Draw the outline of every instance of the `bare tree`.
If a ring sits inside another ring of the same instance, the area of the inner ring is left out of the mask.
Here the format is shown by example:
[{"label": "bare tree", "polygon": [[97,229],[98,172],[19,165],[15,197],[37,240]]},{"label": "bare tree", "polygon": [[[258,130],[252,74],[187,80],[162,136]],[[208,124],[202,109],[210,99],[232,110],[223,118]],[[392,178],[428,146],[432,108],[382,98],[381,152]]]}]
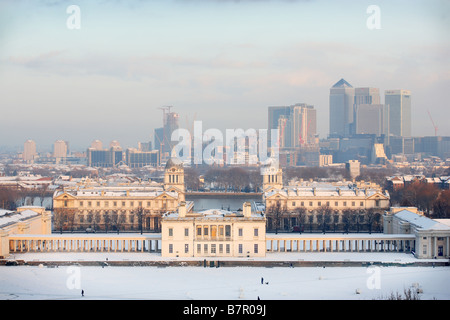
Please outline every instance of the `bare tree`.
[{"label": "bare tree", "polygon": [[144,217],[145,213],[144,210],[140,205],[135,211],[138,221],[138,226],[140,230],[140,233],[143,234],[143,225]]},{"label": "bare tree", "polygon": [[304,230],[304,226],[306,223],[307,214],[306,213],[306,209],[303,207],[299,207],[295,209],[295,212],[297,216],[298,225],[299,229],[299,233],[300,233]]},{"label": "bare tree", "polygon": [[274,205],[270,206],[267,211],[266,214],[267,217],[271,218],[271,219],[273,223],[272,227],[276,228],[275,229],[275,234],[277,234],[281,224],[281,220],[283,216],[286,211],[286,206],[281,203],[281,201],[276,201]]},{"label": "bare tree", "polygon": [[351,210],[347,209],[344,209],[342,213],[342,221],[345,234],[346,232],[348,234],[351,223]]},{"label": "bare tree", "polygon": [[325,233],[329,224],[331,220],[331,217],[332,211],[329,206],[321,206],[317,211],[317,219],[322,232]]}]

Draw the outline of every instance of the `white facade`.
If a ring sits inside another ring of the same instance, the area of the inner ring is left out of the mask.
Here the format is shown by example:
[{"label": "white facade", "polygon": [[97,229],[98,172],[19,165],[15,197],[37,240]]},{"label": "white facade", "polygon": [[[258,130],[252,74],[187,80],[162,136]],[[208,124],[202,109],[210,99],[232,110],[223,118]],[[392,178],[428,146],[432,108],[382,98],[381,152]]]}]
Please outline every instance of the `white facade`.
[{"label": "white facade", "polygon": [[166,214],[162,219],[161,235],[162,243],[161,253],[163,257],[264,257],[266,249],[265,220],[264,216],[260,214],[252,213],[250,204],[245,202],[242,214],[218,209],[204,211],[196,213],[187,213],[183,202],[179,208],[178,213],[174,213]]},{"label": "white facade", "polygon": [[425,217],[415,208],[400,208],[386,213],[384,217],[384,233],[393,234],[413,234],[416,236],[415,245],[415,256],[418,258],[433,259],[431,258],[442,259],[446,259],[450,257],[450,227],[448,224]]}]

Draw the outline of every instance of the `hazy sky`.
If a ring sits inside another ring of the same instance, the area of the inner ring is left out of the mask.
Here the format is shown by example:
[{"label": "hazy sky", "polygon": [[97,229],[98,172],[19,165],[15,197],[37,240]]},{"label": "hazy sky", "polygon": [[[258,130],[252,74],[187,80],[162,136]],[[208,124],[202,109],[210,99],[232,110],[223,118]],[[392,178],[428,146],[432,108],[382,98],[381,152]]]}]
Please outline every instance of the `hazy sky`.
[{"label": "hazy sky", "polygon": [[[328,134],[329,88],[342,77],[355,87],[377,87],[382,92],[388,89],[408,89],[412,91],[413,135],[435,135],[427,110],[431,112],[441,135],[450,135],[450,107],[448,96],[450,85],[450,1],[343,1],[197,0],[111,1],[0,0],[0,146],[22,146],[26,139],[36,140],[38,150],[51,146],[58,139],[69,140],[72,149],[84,150],[95,139],[101,139],[106,146],[112,140],[118,140],[123,147],[136,147],[138,142],[153,139],[154,128],[162,125],[161,106],[170,105],[180,114],[180,125],[187,128],[194,119],[203,121],[203,128],[217,128],[225,132],[226,128],[267,128],[267,106],[288,105],[302,102],[314,105],[318,113],[318,129],[321,139]],[[69,29],[66,23],[70,15],[65,11],[72,3],[80,7],[80,29]],[[366,23],[371,14],[365,12],[370,5],[379,5],[381,29],[370,30]]]}]

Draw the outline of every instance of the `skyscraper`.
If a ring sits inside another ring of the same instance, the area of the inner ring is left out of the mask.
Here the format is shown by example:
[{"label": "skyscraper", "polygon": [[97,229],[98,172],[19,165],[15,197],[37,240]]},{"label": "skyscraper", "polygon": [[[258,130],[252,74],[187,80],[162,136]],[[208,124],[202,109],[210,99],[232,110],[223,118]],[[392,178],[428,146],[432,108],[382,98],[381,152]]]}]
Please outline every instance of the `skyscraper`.
[{"label": "skyscraper", "polygon": [[24,144],[23,160],[28,163],[32,163],[36,156],[37,155],[36,150],[36,143],[32,140],[27,140]]},{"label": "skyscraper", "polygon": [[411,135],[411,92],[408,90],[385,90],[385,104],[389,106],[389,117],[390,129],[389,127],[390,134],[395,136],[410,137]]},{"label": "skyscraper", "polygon": [[68,150],[68,146],[66,142],[66,141],[61,140],[57,140],[56,142],[55,140],[54,147],[53,156],[58,159],[67,157]]},{"label": "skyscraper", "polygon": [[387,136],[389,135],[389,106],[382,104],[359,104],[355,106],[355,134],[374,134],[378,136],[384,135]]},{"label": "skyscraper", "polygon": [[355,88],[355,94],[354,103],[355,105],[364,104],[380,104],[380,96],[379,89],[377,88],[366,87],[362,87],[360,88]]},{"label": "skyscraper", "polygon": [[329,119],[330,123],[329,134],[330,137],[344,137],[350,135],[354,116],[354,104],[355,90],[345,79],[341,79],[330,89],[329,112]]},{"label": "skyscraper", "polygon": [[171,140],[173,132],[177,129],[179,128],[179,114],[174,112],[169,112],[165,114],[164,125],[163,130],[164,128],[164,143],[163,152],[167,152],[170,154],[172,147],[176,145],[177,141],[173,141]]},{"label": "skyscraper", "polygon": [[268,109],[269,135],[271,129],[279,129],[280,148],[295,148],[314,143],[316,134],[316,111],[313,106],[303,103],[299,103],[294,105],[289,106],[269,107]]}]

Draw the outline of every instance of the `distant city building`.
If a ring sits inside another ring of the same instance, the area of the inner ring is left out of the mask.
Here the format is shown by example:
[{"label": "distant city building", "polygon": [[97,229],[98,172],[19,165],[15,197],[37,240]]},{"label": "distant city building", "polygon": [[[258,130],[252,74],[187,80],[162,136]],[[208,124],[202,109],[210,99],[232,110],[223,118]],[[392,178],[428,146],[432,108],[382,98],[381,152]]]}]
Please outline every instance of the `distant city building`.
[{"label": "distant city building", "polygon": [[23,160],[24,162],[29,163],[33,163],[37,155],[36,148],[36,143],[32,140],[28,140],[24,143]]},{"label": "distant city building", "polygon": [[269,135],[272,129],[277,129],[279,133],[280,148],[296,148],[316,143],[317,125],[316,111],[313,106],[304,103],[301,103],[290,106],[270,107],[268,109]]},{"label": "distant city building", "polygon": [[360,162],[357,160],[349,160],[346,164],[346,168],[349,173],[351,178],[354,179],[360,175]]},{"label": "distant city building", "polygon": [[121,163],[124,159],[124,155],[123,150],[119,147],[112,147],[109,149],[104,149],[100,150],[92,148],[87,149],[86,155],[87,159],[87,165],[90,167],[101,167],[106,168],[111,167],[115,167]]},{"label": "distant city building", "polygon": [[386,135],[384,136],[389,136],[389,106],[382,104],[356,104],[355,107],[355,134],[374,134],[377,136]]},{"label": "distant city building", "polygon": [[380,96],[379,89],[377,88],[367,87],[361,88],[355,88],[355,96],[354,103],[355,105],[366,104],[380,104]]},{"label": "distant city building", "polygon": [[112,148],[120,148],[120,143],[116,140],[112,140],[110,143],[109,147]]},{"label": "distant city building", "polygon": [[91,144],[91,148],[97,150],[101,150],[103,149],[103,145],[101,141],[99,140],[94,140]]},{"label": "distant city building", "polygon": [[68,144],[66,141],[60,140],[56,140],[53,147],[53,157],[60,160],[66,158],[68,155]]},{"label": "distant city building", "polygon": [[385,90],[385,104],[389,106],[389,122],[390,126],[389,130],[390,134],[395,136],[410,137],[411,135],[411,92],[408,90]]},{"label": "distant city building", "polygon": [[125,162],[129,168],[139,168],[149,166],[155,167],[159,166],[159,150],[147,151],[142,151],[130,148],[126,150],[126,157]]},{"label": "distant city building", "polygon": [[163,152],[168,154],[169,156],[171,155],[171,151],[173,147],[177,142],[178,141],[173,141],[171,140],[173,132],[177,129],[179,128],[179,114],[174,112],[169,112],[165,114],[165,116],[163,129],[164,139],[164,143]]},{"label": "distant city building", "polygon": [[150,142],[139,142],[138,145],[138,150],[141,151],[145,152],[152,151],[152,143]]},{"label": "distant city building", "polygon": [[331,165],[333,162],[333,156],[331,155],[321,154],[319,158],[319,165],[320,167],[325,166]]},{"label": "distant city building", "polygon": [[354,116],[354,110],[355,89],[348,82],[341,78],[330,90],[329,109],[329,137],[345,137],[350,135]]}]

